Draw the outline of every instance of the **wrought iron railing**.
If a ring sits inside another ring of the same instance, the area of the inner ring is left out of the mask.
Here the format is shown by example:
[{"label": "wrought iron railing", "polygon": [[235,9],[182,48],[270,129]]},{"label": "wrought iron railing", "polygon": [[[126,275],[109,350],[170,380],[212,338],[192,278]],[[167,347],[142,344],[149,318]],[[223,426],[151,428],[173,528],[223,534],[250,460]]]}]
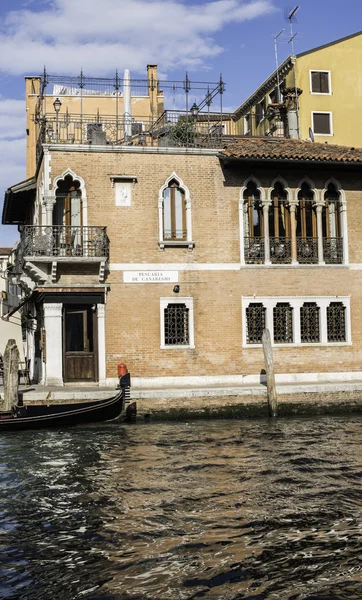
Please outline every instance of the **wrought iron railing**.
[{"label": "wrought iron railing", "polygon": [[189,112],[183,111],[165,111],[162,115],[153,121],[146,117],[130,117],[94,114],[71,114],[67,112],[56,114],[49,113],[38,119],[34,118],[38,128],[37,153],[37,161],[41,156],[43,143],[110,145],[147,145],[169,147],[207,147],[218,148],[222,143],[224,132],[223,114],[199,113],[195,120]]},{"label": "wrought iron railing", "polygon": [[324,262],[328,264],[343,264],[343,238],[323,238],[323,252]]},{"label": "wrought iron railing", "polygon": [[265,247],[264,238],[258,237],[248,238],[250,237],[244,237],[244,256],[246,264],[259,264],[264,263],[265,255]]},{"label": "wrought iron railing", "polygon": [[283,237],[270,237],[270,259],[273,264],[286,264],[291,263],[291,238]]},{"label": "wrought iron railing", "polygon": [[21,235],[21,243],[23,251],[23,256],[48,257],[108,257],[109,243],[106,231],[106,227],[96,226],[81,227],[79,226],[67,226],[56,225],[52,226],[25,226]]},{"label": "wrought iron railing", "polygon": [[307,237],[305,238],[297,238],[297,259],[300,264],[318,264],[318,238]]}]

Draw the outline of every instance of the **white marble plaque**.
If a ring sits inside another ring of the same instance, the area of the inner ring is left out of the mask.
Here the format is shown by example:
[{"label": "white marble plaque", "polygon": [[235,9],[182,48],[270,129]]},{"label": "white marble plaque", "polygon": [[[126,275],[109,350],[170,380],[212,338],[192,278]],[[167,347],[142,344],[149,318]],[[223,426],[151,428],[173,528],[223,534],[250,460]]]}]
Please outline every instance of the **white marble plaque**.
[{"label": "white marble plaque", "polygon": [[146,270],[144,271],[125,271],[123,274],[123,279],[124,283],[177,283],[179,280],[179,271],[164,271]]},{"label": "white marble plaque", "polygon": [[121,206],[123,207],[127,206],[131,206],[132,194],[132,182],[115,182],[116,206]]}]

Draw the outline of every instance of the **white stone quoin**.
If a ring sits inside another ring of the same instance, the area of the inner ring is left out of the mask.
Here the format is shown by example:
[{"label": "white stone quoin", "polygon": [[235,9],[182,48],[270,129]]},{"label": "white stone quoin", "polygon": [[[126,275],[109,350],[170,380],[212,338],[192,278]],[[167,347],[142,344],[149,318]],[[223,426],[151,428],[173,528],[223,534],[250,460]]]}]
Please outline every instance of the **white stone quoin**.
[{"label": "white stone quoin", "polygon": [[45,385],[63,386],[63,368],[62,361],[63,357],[62,344],[62,303],[44,303],[44,325],[46,333],[46,353],[45,376]]}]

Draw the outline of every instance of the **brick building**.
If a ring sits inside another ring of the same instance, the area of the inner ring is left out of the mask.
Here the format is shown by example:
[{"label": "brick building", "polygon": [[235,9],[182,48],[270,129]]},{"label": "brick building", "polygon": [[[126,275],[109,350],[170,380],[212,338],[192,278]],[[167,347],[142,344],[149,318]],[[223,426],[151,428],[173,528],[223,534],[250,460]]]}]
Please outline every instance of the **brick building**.
[{"label": "brick building", "polygon": [[34,177],[7,190],[3,214],[3,223],[18,223],[22,234],[17,257],[24,270],[20,280],[29,297],[28,308],[36,322],[31,360],[32,379],[54,386],[81,380],[113,385],[116,381],[118,363],[125,362],[139,386],[151,382],[153,386],[195,382],[225,384],[245,378],[257,381],[264,366],[261,338],[264,327],[270,328],[276,369],[288,381],[299,381],[324,372],[347,380],[352,372],[361,372],[362,356],[361,283],[362,255],[361,238],[362,150],[286,139],[214,138],[203,144],[193,135],[189,144],[165,144],[164,129],[151,143],[134,139],[132,144],[43,143]]}]

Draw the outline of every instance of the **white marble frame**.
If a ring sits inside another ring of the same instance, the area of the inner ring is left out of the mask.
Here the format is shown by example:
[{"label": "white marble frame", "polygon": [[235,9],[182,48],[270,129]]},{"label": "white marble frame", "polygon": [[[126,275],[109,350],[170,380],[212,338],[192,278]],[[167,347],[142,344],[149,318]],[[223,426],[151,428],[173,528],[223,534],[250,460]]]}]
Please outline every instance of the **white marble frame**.
[{"label": "white marble frame", "polygon": [[[194,314],[193,297],[161,297],[160,300],[160,349],[175,350],[179,350],[191,349],[195,348],[194,337]],[[178,304],[181,303],[185,304],[189,311],[188,325],[189,327],[189,345],[165,345],[164,315],[164,311],[166,307],[170,304]]]}]

